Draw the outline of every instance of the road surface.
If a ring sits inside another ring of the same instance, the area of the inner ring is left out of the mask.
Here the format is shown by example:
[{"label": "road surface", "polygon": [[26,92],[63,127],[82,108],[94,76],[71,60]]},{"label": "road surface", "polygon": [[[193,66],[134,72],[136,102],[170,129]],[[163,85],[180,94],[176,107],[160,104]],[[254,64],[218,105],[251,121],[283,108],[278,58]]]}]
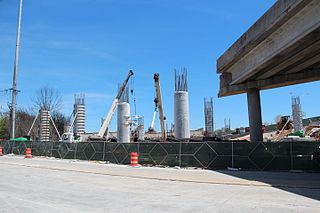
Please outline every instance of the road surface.
[{"label": "road surface", "polygon": [[211,171],[195,169],[163,168],[133,168],[126,166],[107,164],[100,162],[75,161],[44,158],[25,159],[20,156],[1,156],[0,161],[0,212],[145,212],[250,212],[319,212],[320,206],[320,173],[256,172],[245,172]]}]

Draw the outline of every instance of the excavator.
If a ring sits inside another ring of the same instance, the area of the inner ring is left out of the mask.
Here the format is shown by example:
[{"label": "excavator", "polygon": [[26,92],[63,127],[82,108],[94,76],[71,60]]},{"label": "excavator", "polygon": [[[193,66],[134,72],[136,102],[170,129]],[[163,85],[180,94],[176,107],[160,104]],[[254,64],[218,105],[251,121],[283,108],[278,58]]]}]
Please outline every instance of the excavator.
[{"label": "excavator", "polygon": [[158,108],[159,113],[159,117],[161,128],[162,137],[161,138],[163,143],[165,143],[167,138],[165,125],[165,121],[166,119],[164,115],[162,103],[162,99],[160,85],[160,80],[159,75],[160,74],[156,73],[154,75],[155,88],[156,92],[156,96],[155,101],[156,107],[153,118],[151,126],[149,129],[151,129],[151,127],[154,131],[154,123],[157,110]]}]

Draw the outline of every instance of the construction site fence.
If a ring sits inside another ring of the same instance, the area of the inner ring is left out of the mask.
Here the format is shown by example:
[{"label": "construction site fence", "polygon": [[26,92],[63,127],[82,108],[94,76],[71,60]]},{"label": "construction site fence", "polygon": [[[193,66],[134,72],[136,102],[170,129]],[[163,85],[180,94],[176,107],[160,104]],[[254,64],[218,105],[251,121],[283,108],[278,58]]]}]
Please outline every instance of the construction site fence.
[{"label": "construction site fence", "polygon": [[240,168],[247,170],[299,170],[320,171],[320,142],[279,142],[275,143],[271,142],[264,143],[260,142],[213,142],[163,143],[121,143],[99,142],[85,142],[77,143],[55,142],[29,141],[1,141],[0,144],[2,145],[4,154],[24,155],[27,148],[32,148],[32,156],[44,156],[65,159],[74,159],[96,161],[104,161],[117,164],[130,164],[130,152],[138,152],[139,164],[147,166],[191,167],[211,169],[225,169],[229,167]]}]

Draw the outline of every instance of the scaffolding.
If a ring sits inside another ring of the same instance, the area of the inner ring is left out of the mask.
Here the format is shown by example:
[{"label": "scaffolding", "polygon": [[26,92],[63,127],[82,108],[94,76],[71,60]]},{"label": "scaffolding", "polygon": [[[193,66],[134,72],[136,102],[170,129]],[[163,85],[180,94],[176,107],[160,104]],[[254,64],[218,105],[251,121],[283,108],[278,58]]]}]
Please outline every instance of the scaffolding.
[{"label": "scaffolding", "polygon": [[303,130],[302,114],[301,107],[300,97],[299,96],[296,96],[292,97],[292,114],[294,130],[295,132]]},{"label": "scaffolding", "polygon": [[75,120],[74,123],[74,134],[76,135],[80,135],[85,133],[86,117],[86,112],[85,99],[85,95],[83,94],[75,94],[74,99],[74,107],[73,116]]},{"label": "scaffolding", "polygon": [[210,100],[207,100],[207,98],[204,98],[204,106],[205,124],[205,133],[204,131],[205,136],[213,136],[214,134],[214,115],[213,102],[213,98],[210,98]]}]

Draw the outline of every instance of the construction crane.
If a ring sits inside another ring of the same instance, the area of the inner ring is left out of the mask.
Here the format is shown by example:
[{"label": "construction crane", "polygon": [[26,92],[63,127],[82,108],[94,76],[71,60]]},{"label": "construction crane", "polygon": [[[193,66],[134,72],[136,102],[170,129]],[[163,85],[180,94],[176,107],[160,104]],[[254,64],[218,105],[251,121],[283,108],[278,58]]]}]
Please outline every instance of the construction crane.
[{"label": "construction crane", "polygon": [[159,74],[157,73],[154,74],[154,78],[156,93],[156,100],[155,102],[157,107],[159,111],[159,118],[161,126],[162,138],[162,142],[166,142],[167,136],[166,136],[165,119],[163,111],[162,100],[161,92],[160,87],[160,83]]},{"label": "construction crane", "polygon": [[149,133],[154,133],[155,131],[154,127],[157,111],[157,107],[154,112],[151,124],[148,130]]},{"label": "construction crane", "polygon": [[91,136],[89,136],[89,140],[99,140],[104,139],[105,134],[106,136],[105,140],[106,139],[108,139],[108,129],[112,119],[114,113],[121,97],[125,89],[130,78],[134,74],[132,70],[130,70],[128,75],[127,77],[120,88],[119,91],[112,104],[105,119],[104,120],[102,125],[97,135]]},{"label": "construction crane", "polygon": [[75,137],[74,136],[73,128],[78,115],[78,113],[75,113],[74,117],[73,115],[73,120],[72,117],[73,113],[72,113],[68,120],[70,120],[70,122],[72,118],[72,122],[71,122],[69,127],[68,127],[67,131],[63,133],[61,137],[61,141],[68,142],[80,142],[82,140],[81,136]]},{"label": "construction crane", "polygon": [[148,129],[148,133],[156,133],[155,128],[155,121],[158,109],[157,104],[157,98],[154,99],[155,107],[154,112],[151,124],[149,128]]}]

